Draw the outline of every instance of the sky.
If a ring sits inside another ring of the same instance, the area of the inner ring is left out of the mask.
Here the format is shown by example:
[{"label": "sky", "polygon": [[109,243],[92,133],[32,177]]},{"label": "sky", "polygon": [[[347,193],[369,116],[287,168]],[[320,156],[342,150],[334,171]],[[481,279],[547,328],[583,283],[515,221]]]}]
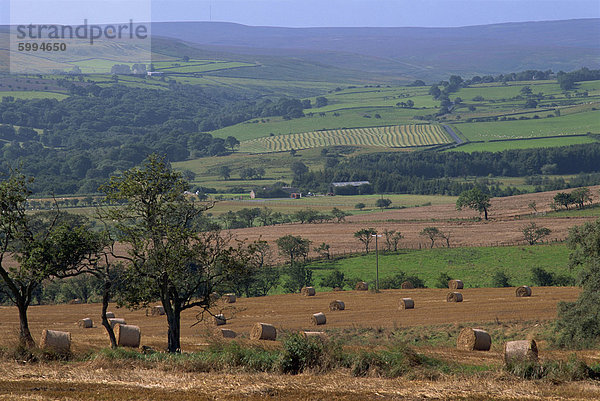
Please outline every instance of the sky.
[{"label": "sky", "polygon": [[600,18],[600,0],[120,0],[0,0],[0,24],[41,24],[81,24],[85,18],[91,23],[110,23],[127,21],[131,19],[137,22],[150,19],[155,22],[164,21],[217,21],[241,23],[246,25],[296,27],[337,26],[354,27],[362,26],[383,27],[450,27],[510,22],[534,21],[585,18]]}]

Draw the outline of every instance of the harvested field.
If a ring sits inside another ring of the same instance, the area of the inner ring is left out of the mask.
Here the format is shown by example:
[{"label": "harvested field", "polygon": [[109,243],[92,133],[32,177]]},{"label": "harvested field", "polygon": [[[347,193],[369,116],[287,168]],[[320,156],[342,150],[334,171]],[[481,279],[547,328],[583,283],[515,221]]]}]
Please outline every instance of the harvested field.
[{"label": "harvested field", "polygon": [[[532,297],[516,298],[514,288],[478,288],[461,290],[464,296],[464,302],[447,304],[446,299],[447,289],[384,290],[379,294],[364,291],[322,292],[313,297],[305,297],[298,294],[291,294],[254,298],[240,298],[231,311],[232,316],[227,322],[227,327],[237,333],[242,338],[247,338],[254,323],[259,322],[273,324],[278,331],[309,330],[314,329],[307,316],[328,310],[329,304],[343,295],[345,310],[340,313],[330,313],[327,317],[327,329],[363,327],[410,327],[443,324],[516,320],[548,320],[556,318],[556,306],[559,301],[574,301],[581,290],[575,287],[534,287]],[[108,338],[103,327],[87,329],[79,328],[75,323],[80,317],[100,315],[101,304],[82,304],[78,305],[47,305],[30,307],[29,321],[33,336],[37,339],[43,328],[62,331],[70,331],[72,336],[72,351],[81,351],[90,347],[99,348],[107,346]],[[149,345],[156,349],[166,349],[167,331],[166,317],[162,316],[146,316],[144,310],[132,311],[122,309],[117,311],[128,323],[140,327],[143,334],[142,345]],[[213,320],[207,316],[205,321],[194,327],[196,311],[185,311],[182,316],[182,348],[187,351],[197,349],[206,342],[205,337],[213,328]],[[18,324],[17,310],[13,307],[2,307],[0,329],[7,334],[0,341],[0,347],[16,339]],[[411,297],[415,303],[415,309],[406,312],[397,308],[402,297]]]}]

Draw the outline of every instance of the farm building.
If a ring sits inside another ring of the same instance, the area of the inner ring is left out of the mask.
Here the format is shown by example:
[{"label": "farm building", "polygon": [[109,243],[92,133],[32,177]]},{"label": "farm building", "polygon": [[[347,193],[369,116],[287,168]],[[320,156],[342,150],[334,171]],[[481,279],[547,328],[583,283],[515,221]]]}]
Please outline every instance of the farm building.
[{"label": "farm building", "polygon": [[369,194],[373,193],[372,187],[369,181],[353,181],[351,182],[334,182],[330,184],[330,193],[338,195],[348,195],[365,194]]}]

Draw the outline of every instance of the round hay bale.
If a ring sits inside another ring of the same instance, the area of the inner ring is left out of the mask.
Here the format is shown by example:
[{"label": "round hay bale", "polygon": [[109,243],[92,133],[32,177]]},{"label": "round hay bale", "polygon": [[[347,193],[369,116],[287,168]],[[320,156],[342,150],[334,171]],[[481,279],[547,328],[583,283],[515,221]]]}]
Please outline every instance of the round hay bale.
[{"label": "round hay bale", "polygon": [[121,318],[110,318],[112,319],[108,319],[109,323],[113,329],[116,325],[125,325],[126,323],[125,319]]},{"label": "round hay bale", "polygon": [[320,313],[313,314],[311,318],[311,321],[313,325],[322,325],[326,324],[326,316],[322,312],[318,312]]},{"label": "round hay bale", "polygon": [[93,322],[91,318],[85,318],[78,321],[78,326],[82,328],[92,328],[93,326]]},{"label": "round hay bale", "polygon": [[153,306],[151,312],[152,316],[160,316],[165,315],[165,311],[164,306],[160,305],[155,305],[157,306]]},{"label": "round hay bale", "polygon": [[108,319],[115,318],[115,314],[112,312],[106,312],[106,318]]},{"label": "round hay bale", "polygon": [[333,300],[335,301],[331,301],[329,305],[329,310],[332,311],[338,311],[345,310],[345,304],[343,301],[339,300]]},{"label": "round hay bale", "polygon": [[49,350],[60,353],[66,353],[70,352],[71,340],[71,334],[68,332],[66,332],[44,329],[42,332],[40,343],[40,348],[45,350]]},{"label": "round hay bale", "polygon": [[214,316],[214,321],[216,326],[225,325],[226,323],[226,319],[224,315],[223,314],[219,314]]},{"label": "round hay bale", "polygon": [[327,340],[327,336],[325,332],[317,331],[303,331],[299,334],[303,337],[307,339],[317,339],[323,341]]},{"label": "round hay bale", "polygon": [[138,326],[122,324],[117,324],[115,331],[115,336],[117,340],[117,344],[118,346],[138,348],[140,346],[141,334],[140,328]]},{"label": "round hay bale", "polygon": [[361,282],[357,282],[356,287],[355,285],[355,290],[358,291],[368,291],[368,283],[363,281]]},{"label": "round hay bale", "polygon": [[251,340],[269,340],[273,341],[276,340],[277,332],[276,328],[272,325],[265,323],[255,323],[251,330],[250,335]]},{"label": "round hay bale", "polygon": [[532,293],[532,291],[530,287],[528,286],[521,286],[516,289],[516,296],[519,297],[530,297]]},{"label": "round hay bale", "polygon": [[400,301],[400,309],[414,309],[414,300],[410,298],[402,298]]},{"label": "round hay bale", "polygon": [[532,339],[533,340],[526,340],[510,341],[505,343],[504,348],[504,360],[507,364],[511,362],[520,361],[534,361],[534,362],[538,360],[538,351],[536,342]]},{"label": "round hay bale", "polygon": [[223,299],[225,302],[226,303],[235,303],[236,301],[236,294],[232,293],[227,293],[229,294],[224,294]]},{"label": "round hay bale", "polygon": [[491,337],[486,331],[479,329],[463,328],[459,334],[457,341],[457,348],[459,349],[471,351],[473,350],[484,351],[489,351],[491,347],[492,342]]},{"label": "round hay bale", "polygon": [[211,302],[215,302],[221,298],[220,294],[217,293],[217,292],[213,292],[209,294],[209,298]]},{"label": "round hay bale", "polygon": [[450,280],[448,283],[449,290],[450,289],[454,290],[459,289],[463,289],[464,287],[462,280]]},{"label": "round hay bale", "polygon": [[222,337],[225,338],[235,338],[237,335],[235,331],[228,329],[220,329],[219,331]]},{"label": "round hay bale", "polygon": [[447,299],[446,297],[447,302],[461,302],[463,301],[463,297],[461,293],[457,292],[451,292],[447,294]]},{"label": "round hay bale", "polygon": [[314,287],[303,287],[301,290],[301,294],[304,296],[315,296],[316,294]]},{"label": "round hay bale", "polygon": [[412,282],[410,281],[404,281],[401,285],[401,289],[414,289],[414,286]]}]

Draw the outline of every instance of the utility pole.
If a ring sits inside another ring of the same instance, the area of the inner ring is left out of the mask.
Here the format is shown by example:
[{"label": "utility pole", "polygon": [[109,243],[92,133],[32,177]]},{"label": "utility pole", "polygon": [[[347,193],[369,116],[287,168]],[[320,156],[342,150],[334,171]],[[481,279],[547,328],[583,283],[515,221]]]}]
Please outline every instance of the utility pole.
[{"label": "utility pole", "polygon": [[376,245],[376,291],[378,294],[379,290],[379,271],[378,264],[379,266],[378,259],[378,237],[382,237],[382,235],[376,234],[372,234],[373,237],[375,237]]}]

